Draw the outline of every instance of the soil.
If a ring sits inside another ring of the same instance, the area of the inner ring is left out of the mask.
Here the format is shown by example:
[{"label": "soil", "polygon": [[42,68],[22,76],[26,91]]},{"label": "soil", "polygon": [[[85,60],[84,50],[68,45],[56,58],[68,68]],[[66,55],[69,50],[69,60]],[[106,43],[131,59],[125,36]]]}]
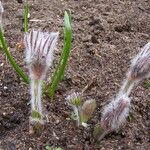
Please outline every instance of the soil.
[{"label": "soil", "polygon": [[[132,100],[132,104],[130,112],[130,118],[118,133],[112,133],[107,136],[100,142],[93,142],[93,138],[92,133],[94,125],[99,121],[101,117],[102,107],[116,95],[129,67],[131,59],[139,50],[143,46],[149,41],[150,35],[150,0],[71,0],[29,0],[30,12],[30,28],[40,28],[45,31],[60,31],[60,36],[58,46],[55,52],[54,68],[56,66],[62,49],[63,41],[63,19],[64,11],[70,9],[72,16],[73,39],[71,55],[67,69],[64,78],[59,85],[55,95],[55,100],[51,102],[47,95],[43,97],[45,112],[49,121],[45,123],[45,127],[41,135],[30,135],[29,132],[30,101],[29,86],[22,81],[11,67],[1,49],[0,51],[0,150],[45,150],[46,145],[54,147],[60,147],[64,150],[150,150],[150,94],[149,89],[145,89],[142,82],[134,91],[131,96]],[[19,43],[23,41],[23,3],[19,3],[15,0],[2,0],[4,7],[3,24],[6,38],[12,54],[22,68],[27,72],[27,69],[24,62],[24,49],[16,46]],[[80,92],[84,90],[83,101],[89,99],[95,99],[97,103],[97,107],[95,113],[88,123],[90,128],[76,127],[75,123],[72,119],[68,119],[71,111],[64,98],[73,91]],[[54,70],[51,68],[50,76]]]}]

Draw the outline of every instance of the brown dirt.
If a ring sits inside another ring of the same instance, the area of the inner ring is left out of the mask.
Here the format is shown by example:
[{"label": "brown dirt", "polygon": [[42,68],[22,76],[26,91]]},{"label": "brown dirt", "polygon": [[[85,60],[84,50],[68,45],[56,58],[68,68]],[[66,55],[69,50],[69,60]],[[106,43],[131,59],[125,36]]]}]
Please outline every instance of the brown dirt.
[{"label": "brown dirt", "polygon": [[[46,145],[59,146],[65,150],[150,150],[150,94],[149,89],[145,89],[142,84],[136,88],[132,94],[131,120],[124,126],[120,132],[110,134],[100,142],[93,142],[92,133],[93,125],[97,123],[100,119],[102,106],[116,94],[128,68],[132,57],[138,52],[139,48],[148,42],[150,30],[150,0],[96,0],[50,0],[29,0],[31,15],[30,19],[40,19],[45,21],[39,22],[30,22],[30,28],[36,28],[40,27],[44,30],[53,31],[60,31],[60,36],[58,48],[55,52],[56,56],[56,60],[58,60],[62,46],[62,36],[63,16],[64,10],[68,9],[72,12],[73,43],[70,61],[64,79],[60,84],[55,96],[55,101],[51,103],[47,97],[43,98],[44,102],[45,112],[49,120],[46,124],[43,133],[39,136],[33,136],[29,135],[29,124],[30,106],[28,106],[30,97],[28,88],[16,74],[12,69],[2,51],[0,51],[0,139],[0,150],[44,150]],[[3,18],[6,39],[10,47],[10,50],[20,65],[26,70],[24,62],[24,50],[20,49],[16,49],[16,43],[21,42],[23,38],[23,19],[22,12],[23,4],[19,4],[16,0],[2,0],[5,10]],[[69,94],[72,89],[80,93],[88,84],[91,84],[87,90],[83,93],[84,100],[94,98],[97,103],[97,108],[93,118],[89,121],[90,129],[76,128],[74,120],[66,120],[69,116],[70,110],[65,101],[65,96]]]}]

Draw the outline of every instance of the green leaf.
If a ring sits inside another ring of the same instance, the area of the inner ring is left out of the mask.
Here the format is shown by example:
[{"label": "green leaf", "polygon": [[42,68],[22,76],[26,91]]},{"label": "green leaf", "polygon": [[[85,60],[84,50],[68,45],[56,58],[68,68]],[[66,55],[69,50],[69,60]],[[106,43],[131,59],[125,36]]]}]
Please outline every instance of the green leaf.
[{"label": "green leaf", "polygon": [[55,90],[57,89],[58,85],[64,74],[65,70],[68,60],[71,48],[72,34],[72,32],[70,20],[71,20],[70,17],[66,11],[65,10],[64,19],[65,26],[64,31],[64,45],[63,50],[61,54],[60,60],[56,69],[52,78],[52,80],[51,84],[48,85],[48,93],[51,98],[53,98]]},{"label": "green leaf", "polygon": [[24,81],[24,82],[28,84],[30,82],[28,77],[27,77],[23,71],[16,62],[10,52],[6,42],[4,36],[2,29],[0,27],[0,41],[2,45],[3,49],[3,51],[6,55],[10,63],[16,72]]},{"label": "green leaf", "polygon": [[28,21],[29,11],[29,7],[27,3],[24,7],[24,31],[25,33],[28,32]]}]

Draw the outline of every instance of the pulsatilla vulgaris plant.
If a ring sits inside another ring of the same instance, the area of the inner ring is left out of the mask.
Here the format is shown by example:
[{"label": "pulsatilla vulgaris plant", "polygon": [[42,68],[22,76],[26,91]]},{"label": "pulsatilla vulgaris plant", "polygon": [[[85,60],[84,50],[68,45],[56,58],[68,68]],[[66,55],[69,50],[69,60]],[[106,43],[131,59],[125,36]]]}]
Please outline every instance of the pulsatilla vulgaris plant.
[{"label": "pulsatilla vulgaris plant", "polygon": [[[59,83],[64,75],[66,66],[67,66],[68,60],[70,55],[69,55],[71,50],[72,32],[71,23],[71,19],[70,14],[67,13],[67,11],[65,11],[64,16],[64,43],[63,50],[62,50],[59,62],[51,79],[51,83],[46,83],[46,85],[44,89],[45,93],[52,99],[54,96],[55,92],[57,89]],[[8,47],[5,39],[4,34],[2,30],[2,27],[0,27],[0,38],[1,46],[3,49],[3,51],[7,57],[10,63],[18,75],[23,79],[25,83],[29,84],[30,82],[29,78],[28,77],[25,72],[21,69],[11,54]],[[24,29],[25,33],[28,32],[28,24],[29,8],[27,3],[24,8]]]},{"label": "pulsatilla vulgaris plant", "polygon": [[26,50],[26,58],[25,60],[27,64],[29,71],[30,76],[31,96],[31,122],[35,127],[41,125],[39,124],[43,124],[43,120],[42,107],[41,100],[42,88],[41,90],[43,80],[45,76],[48,69],[52,63],[53,59],[53,51],[56,45],[56,44],[58,37],[58,32],[55,33],[55,32],[50,33],[42,32],[39,30],[31,30],[30,32],[25,34],[24,39],[25,46]]},{"label": "pulsatilla vulgaris plant", "polygon": [[95,127],[95,130],[98,130],[93,132],[100,134],[99,139],[100,140],[107,134],[113,131],[118,130],[120,126],[124,123],[125,123],[126,119],[127,118],[129,114],[129,110],[131,101],[129,97],[130,94],[132,89],[141,81],[144,79],[149,78],[150,78],[150,42],[144,46],[139,54],[133,58],[131,65],[127,74],[127,78],[121,88],[118,95],[117,95],[116,99],[112,100],[109,104],[104,107],[101,120],[100,125]]},{"label": "pulsatilla vulgaris plant", "polygon": [[[31,122],[39,125],[43,123],[43,119],[41,101],[41,88],[42,82],[48,69],[52,62],[53,58],[53,50],[56,44],[57,39],[58,37],[58,33],[44,33],[39,30],[31,30],[30,34],[29,32],[28,34],[28,20],[29,8],[27,4],[24,8],[24,18],[25,22],[24,23],[25,33],[26,33],[24,38],[26,50],[26,63],[27,63],[30,75],[30,80],[28,77],[25,72],[21,69],[17,63],[9,50],[9,48],[5,39],[4,34],[4,33],[1,26],[0,29],[0,41],[2,45],[3,51],[13,68],[16,72],[23,80],[24,82],[28,84],[30,83],[31,89],[31,105],[32,109],[31,114]],[[68,61],[71,48],[72,33],[70,16],[65,10],[64,17],[64,44],[59,63],[53,76],[50,83],[49,82],[45,84],[44,89],[45,94],[48,94],[52,98],[65,71],[66,66]]]},{"label": "pulsatilla vulgaris plant", "polygon": [[72,107],[74,115],[75,115],[75,119],[77,122],[77,126],[83,125],[81,126],[87,127],[87,122],[91,117],[96,107],[96,103],[95,100],[91,99],[92,100],[86,100],[83,104],[82,106],[81,95],[80,93],[75,93],[75,92],[73,93],[66,98],[67,101],[69,105],[70,106]]}]

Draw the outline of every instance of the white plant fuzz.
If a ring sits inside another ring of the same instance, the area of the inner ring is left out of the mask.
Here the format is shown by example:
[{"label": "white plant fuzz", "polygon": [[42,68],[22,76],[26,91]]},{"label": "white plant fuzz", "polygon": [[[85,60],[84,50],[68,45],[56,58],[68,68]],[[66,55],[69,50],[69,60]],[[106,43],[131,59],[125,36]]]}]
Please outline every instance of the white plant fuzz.
[{"label": "white plant fuzz", "polygon": [[80,106],[73,106],[72,104],[72,108],[75,115],[76,116],[77,126],[80,126]]},{"label": "white plant fuzz", "polygon": [[138,82],[144,79],[149,78],[150,78],[150,42],[148,42],[135,57],[132,61],[131,66],[127,75],[129,79],[130,80],[134,80]]},{"label": "white plant fuzz", "polygon": [[4,11],[4,10],[1,0],[0,2],[0,13],[3,13]]},{"label": "white plant fuzz", "polygon": [[37,120],[40,122],[42,122],[43,115],[42,114],[42,104],[41,100],[42,92],[42,82],[45,76],[48,69],[52,63],[53,59],[53,51],[56,45],[58,37],[58,31],[57,33],[51,32],[53,33],[42,32],[39,30],[31,30],[30,32],[25,34],[24,36],[24,40],[26,51],[26,57],[25,59],[28,66],[30,78],[31,80],[30,84],[31,88],[30,92],[31,94],[31,120],[32,122],[36,122]]},{"label": "white plant fuzz", "polygon": [[38,80],[32,79],[31,82],[31,110],[34,111],[36,111],[40,113],[38,114],[42,114],[42,107],[41,102],[42,88],[41,90],[42,84],[42,80]]},{"label": "white plant fuzz", "polygon": [[0,26],[2,29],[2,16],[4,12],[4,10],[1,0],[0,3]]},{"label": "white plant fuzz", "polygon": [[68,105],[72,107],[75,117],[76,115],[77,126],[81,125],[80,124],[80,113],[81,105],[80,107],[81,101],[81,94],[76,92],[73,92],[73,93],[69,95],[66,97],[66,102],[67,100]]},{"label": "white plant fuzz", "polygon": [[126,96],[129,96],[130,95],[133,88],[135,84],[132,80],[128,80],[126,79],[123,83],[121,87],[118,95],[126,94]]},{"label": "white plant fuzz", "polygon": [[108,105],[104,107],[102,114],[101,122],[101,126],[104,130],[105,131],[110,132],[116,130],[125,122],[127,117],[129,113],[130,103],[130,101],[129,96],[128,98],[125,94],[123,95],[119,95],[116,99],[111,101]]}]

